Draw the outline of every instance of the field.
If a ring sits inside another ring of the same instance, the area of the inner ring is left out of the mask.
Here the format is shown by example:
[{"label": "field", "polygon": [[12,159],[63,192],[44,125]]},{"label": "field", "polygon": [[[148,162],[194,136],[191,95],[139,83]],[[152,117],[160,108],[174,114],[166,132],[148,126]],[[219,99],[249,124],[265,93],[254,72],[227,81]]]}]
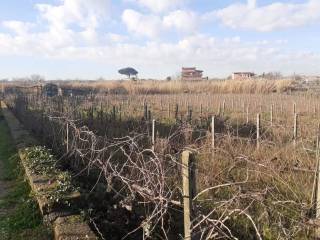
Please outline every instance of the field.
[{"label": "field", "polygon": [[107,239],[182,239],[190,231],[193,239],[312,239],[316,233],[317,199],[320,131],[319,124],[320,107],[318,94],[295,91],[295,83],[289,80],[269,81],[250,80],[242,82],[205,82],[184,84],[180,82],[98,82],[92,83],[70,82],[60,83],[63,96],[49,96],[26,84],[21,88],[21,83],[10,83],[5,88],[5,101],[21,122],[59,158],[57,164],[61,169],[70,171],[73,176],[73,182],[85,197],[85,203],[80,210],[100,237]]}]

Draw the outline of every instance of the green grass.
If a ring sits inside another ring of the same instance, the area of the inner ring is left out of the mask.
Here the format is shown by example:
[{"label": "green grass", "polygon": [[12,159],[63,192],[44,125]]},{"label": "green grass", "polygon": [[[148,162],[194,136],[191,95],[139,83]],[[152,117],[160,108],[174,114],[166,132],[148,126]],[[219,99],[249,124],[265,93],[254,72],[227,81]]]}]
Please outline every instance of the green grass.
[{"label": "green grass", "polygon": [[0,159],[3,168],[1,171],[0,180],[5,181],[11,181],[12,186],[8,194],[4,198],[0,199],[0,211],[4,211],[8,213],[0,219],[0,240],[31,240],[36,239],[43,240],[52,239],[51,232],[43,224],[41,215],[37,205],[32,196],[30,188],[27,182],[25,181],[23,169],[19,163],[19,158],[14,147],[8,128],[4,120],[1,119],[1,113],[0,116]]}]

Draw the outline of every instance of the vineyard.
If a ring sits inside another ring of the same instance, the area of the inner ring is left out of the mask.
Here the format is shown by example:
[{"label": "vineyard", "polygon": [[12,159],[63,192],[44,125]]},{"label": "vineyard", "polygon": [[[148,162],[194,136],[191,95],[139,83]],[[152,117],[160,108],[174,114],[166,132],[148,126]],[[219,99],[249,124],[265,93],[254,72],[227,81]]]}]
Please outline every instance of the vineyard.
[{"label": "vineyard", "polygon": [[219,93],[200,91],[196,93],[186,92],[162,93],[155,91],[135,92],[131,94],[103,93],[72,94],[52,97],[36,91],[28,91],[8,86],[4,99],[9,108],[26,127],[48,148],[58,157],[56,164],[59,168],[71,172],[72,182],[85,198],[80,210],[101,239],[275,239],[310,239],[317,235],[317,221],[320,184],[318,180],[320,127],[319,122],[320,111],[319,98],[307,93],[286,94],[271,90],[272,93],[249,94],[251,91],[223,91]]}]

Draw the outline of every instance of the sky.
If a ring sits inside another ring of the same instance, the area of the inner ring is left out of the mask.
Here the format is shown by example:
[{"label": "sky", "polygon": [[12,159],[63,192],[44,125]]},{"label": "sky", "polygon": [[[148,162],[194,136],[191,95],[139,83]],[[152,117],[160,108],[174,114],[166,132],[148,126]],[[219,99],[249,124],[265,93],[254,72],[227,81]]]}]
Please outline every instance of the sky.
[{"label": "sky", "polygon": [[177,76],[182,68],[194,66],[204,71],[204,75],[212,77],[226,77],[236,71],[252,71],[258,73],[274,71],[281,72],[286,75],[297,74],[320,75],[320,0],[166,0],[12,0],[0,2],[0,79],[27,76],[38,73],[48,79],[96,79],[101,77],[107,79],[120,79],[119,68],[132,67],[138,69],[140,78],[164,79],[168,76]]}]

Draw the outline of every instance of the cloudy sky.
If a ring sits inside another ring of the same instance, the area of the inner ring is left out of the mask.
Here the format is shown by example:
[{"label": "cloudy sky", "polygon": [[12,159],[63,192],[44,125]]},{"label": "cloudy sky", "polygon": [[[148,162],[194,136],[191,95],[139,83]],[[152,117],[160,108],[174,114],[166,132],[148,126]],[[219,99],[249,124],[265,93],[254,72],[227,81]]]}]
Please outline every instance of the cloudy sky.
[{"label": "cloudy sky", "polygon": [[43,75],[48,79],[76,78],[85,79],[94,79],[100,77],[111,79],[121,78],[117,72],[120,67],[134,66],[140,73],[140,77],[149,78],[164,78],[170,75],[176,75],[182,66],[196,66],[204,71],[209,77],[225,77],[233,71],[254,71],[258,73],[273,71],[280,71],[286,74],[298,73],[309,74],[320,74],[320,0],[158,0],[11,0],[0,2],[0,78],[26,76],[35,73]]}]

